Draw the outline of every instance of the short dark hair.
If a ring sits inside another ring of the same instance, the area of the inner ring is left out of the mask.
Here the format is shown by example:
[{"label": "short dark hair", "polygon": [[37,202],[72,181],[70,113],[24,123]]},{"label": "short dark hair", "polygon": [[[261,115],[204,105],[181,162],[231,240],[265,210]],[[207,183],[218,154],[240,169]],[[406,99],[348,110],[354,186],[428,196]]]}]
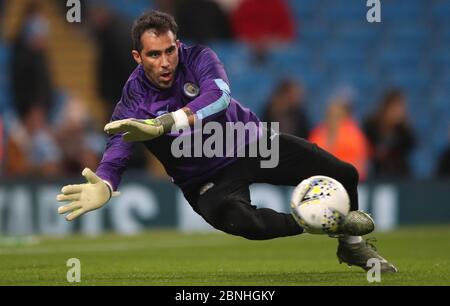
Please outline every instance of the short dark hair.
[{"label": "short dark hair", "polygon": [[178,30],[178,26],[173,16],[169,14],[154,10],[146,12],[136,19],[133,25],[132,30],[133,49],[140,52],[143,48],[141,37],[143,33],[150,29],[154,29],[158,33],[164,33],[170,31],[176,35]]}]

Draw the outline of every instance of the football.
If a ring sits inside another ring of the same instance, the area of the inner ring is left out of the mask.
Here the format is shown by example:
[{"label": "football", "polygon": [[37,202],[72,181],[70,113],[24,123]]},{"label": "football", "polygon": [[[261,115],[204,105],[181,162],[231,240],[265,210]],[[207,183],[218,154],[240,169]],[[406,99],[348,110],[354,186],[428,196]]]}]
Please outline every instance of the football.
[{"label": "football", "polygon": [[291,212],[297,223],[309,233],[314,234],[332,234],[336,232],[340,224],[349,212],[350,208],[350,200],[347,192],[341,183],[334,179],[326,176],[314,176],[302,181],[295,189],[292,195],[291,204]]}]

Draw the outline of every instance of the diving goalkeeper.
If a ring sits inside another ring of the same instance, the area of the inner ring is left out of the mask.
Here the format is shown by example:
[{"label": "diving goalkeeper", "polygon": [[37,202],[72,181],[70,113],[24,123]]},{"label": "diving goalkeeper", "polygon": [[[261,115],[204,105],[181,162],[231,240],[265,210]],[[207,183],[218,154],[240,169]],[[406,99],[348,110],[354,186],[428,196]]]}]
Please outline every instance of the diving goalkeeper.
[{"label": "diving goalkeeper", "polygon": [[[239,157],[235,154],[223,156],[180,156],[173,154],[172,144],[181,134],[176,131],[182,130],[194,134],[198,123],[214,122],[226,130],[226,123],[260,124],[258,117],[231,97],[229,82],[221,62],[211,49],[201,46],[187,46],[176,39],[177,25],[172,16],[158,11],[151,11],[136,19],[132,29],[133,46],[132,55],[138,65],[124,86],[122,96],[115,109],[110,122],[104,128],[109,137],[101,163],[95,173],[86,167],[82,174],[88,181],[84,184],[64,186],[56,200],[71,202],[57,209],[60,214],[67,214],[66,219],[70,221],[89,211],[97,209],[106,204],[112,196],[118,195],[117,189],[135,143],[141,142],[159,159],[174,182],[181,190],[193,209],[215,228],[224,232],[250,239],[261,240],[300,234],[304,231],[291,215],[251,205],[249,185],[255,183],[296,186],[305,179],[315,175],[329,176],[341,182],[349,194],[352,209],[338,229],[339,239],[337,254],[339,261],[367,269],[366,264],[371,257],[380,259],[382,272],[397,272],[396,268],[379,255],[374,248],[360,237],[374,230],[374,221],[365,213],[358,210],[358,174],[355,168],[305,140],[288,134],[269,133],[268,139],[277,141],[279,146],[279,161],[275,167],[261,167],[262,157]],[[236,153],[262,137],[260,129],[248,129],[242,143],[237,142],[231,149]]]}]

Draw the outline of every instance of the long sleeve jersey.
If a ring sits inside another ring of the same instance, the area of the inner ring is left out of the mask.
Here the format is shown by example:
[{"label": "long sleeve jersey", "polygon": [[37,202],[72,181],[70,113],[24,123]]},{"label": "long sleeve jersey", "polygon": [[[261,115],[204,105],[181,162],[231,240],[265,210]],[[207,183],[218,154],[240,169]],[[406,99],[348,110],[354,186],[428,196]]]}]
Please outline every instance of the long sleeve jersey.
[{"label": "long sleeve jersey", "polygon": [[[173,112],[186,106],[191,110],[202,123],[213,121],[218,123],[225,129],[227,122],[240,122],[244,124],[251,122],[258,124],[259,120],[255,114],[243,106],[231,96],[229,81],[223,66],[215,53],[209,48],[202,46],[187,46],[180,43],[179,54],[179,63],[174,76],[174,81],[171,87],[167,89],[159,89],[150,82],[146,76],[142,66],[138,65],[125,84],[121,98],[116,106],[111,119],[113,121],[128,118],[145,119],[154,118],[165,113]],[[214,173],[232,163],[236,160],[237,156],[189,157],[184,156],[175,157],[171,150],[172,141],[181,134],[169,133],[152,140],[143,143],[161,162],[174,183],[184,190],[205,180]],[[101,162],[97,170],[97,175],[111,184],[115,191],[118,187],[123,173],[126,168],[131,155],[134,143],[127,142],[122,139],[122,135],[116,134],[109,137]],[[235,144],[234,150],[238,150],[238,144]],[[249,142],[251,138],[246,138],[244,142]]]}]

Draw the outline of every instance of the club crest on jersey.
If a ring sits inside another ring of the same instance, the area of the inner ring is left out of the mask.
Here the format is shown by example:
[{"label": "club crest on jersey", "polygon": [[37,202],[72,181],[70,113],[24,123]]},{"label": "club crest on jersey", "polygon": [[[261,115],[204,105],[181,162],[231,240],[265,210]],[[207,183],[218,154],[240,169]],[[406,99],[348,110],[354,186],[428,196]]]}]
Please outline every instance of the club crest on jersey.
[{"label": "club crest on jersey", "polygon": [[198,96],[200,91],[198,86],[192,83],[188,82],[184,84],[183,89],[185,95],[190,98],[194,98],[194,97]]}]

